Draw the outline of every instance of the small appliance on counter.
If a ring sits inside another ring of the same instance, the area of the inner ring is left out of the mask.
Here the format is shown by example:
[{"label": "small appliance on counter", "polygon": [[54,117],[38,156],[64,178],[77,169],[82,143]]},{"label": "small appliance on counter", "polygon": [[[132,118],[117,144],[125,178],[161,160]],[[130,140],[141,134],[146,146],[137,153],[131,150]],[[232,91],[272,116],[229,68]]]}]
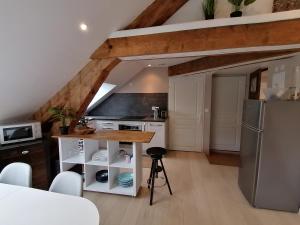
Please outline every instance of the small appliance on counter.
[{"label": "small appliance on counter", "polygon": [[160,118],[165,119],[169,118],[168,117],[168,112],[166,111],[161,111],[160,116]]},{"label": "small appliance on counter", "polygon": [[153,115],[155,121],[156,120],[159,118],[160,111],[160,108],[156,106],[152,106],[152,110],[154,111]]},{"label": "small appliance on counter", "polygon": [[15,143],[29,141],[40,139],[42,138],[42,136],[41,123],[36,121],[32,121],[28,122],[14,123],[4,124],[0,124],[0,144],[3,144],[2,145]]}]

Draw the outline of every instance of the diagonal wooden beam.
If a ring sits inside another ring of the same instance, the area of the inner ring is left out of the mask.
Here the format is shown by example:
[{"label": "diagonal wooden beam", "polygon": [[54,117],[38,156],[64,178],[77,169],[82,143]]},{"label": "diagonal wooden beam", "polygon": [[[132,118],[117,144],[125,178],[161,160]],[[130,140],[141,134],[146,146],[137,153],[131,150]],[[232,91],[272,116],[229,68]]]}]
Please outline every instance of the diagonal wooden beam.
[{"label": "diagonal wooden beam", "polygon": [[300,44],[300,19],[291,19],[293,20],[278,21],[237,25],[233,25],[220,27],[206,28],[202,28],[190,30],[183,30],[179,31],[144,35],[113,38],[107,40],[100,48],[95,51],[91,57],[93,59],[98,59],[114,57],[133,57],[150,55],[174,54],[178,53],[207,52],[226,49],[229,54],[237,51],[234,49],[241,49],[246,50],[250,48],[256,48],[285,46],[289,49],[288,45],[295,45]]},{"label": "diagonal wooden beam", "polygon": [[300,48],[295,50],[276,51],[268,52],[253,52],[249,53],[229,54],[219,55],[213,56],[209,56],[180,64],[172,66],[168,68],[168,72],[169,76],[173,76],[186,74],[196,72],[206,71],[207,70],[234,65],[259,60],[282,56],[287,56],[296,53],[300,53]]},{"label": "diagonal wooden beam", "polygon": [[139,15],[131,24],[127,26],[124,30],[136,29],[141,28],[156,26],[159,26],[163,24],[180,8],[189,0],[174,0],[170,1],[166,0],[156,0]]},{"label": "diagonal wooden beam", "polygon": [[116,58],[111,58],[113,59],[92,60],[70,81],[57,93],[45,104],[34,114],[35,119],[45,122],[49,119],[48,109],[54,106],[71,107],[75,110],[78,115],[82,114],[87,106],[99,89],[103,82],[106,78],[111,70],[121,61]]},{"label": "diagonal wooden beam", "polygon": [[[87,107],[111,71],[119,64],[120,60],[116,57],[112,57],[107,59],[92,60],[66,85],[59,91],[46,103],[34,114],[34,118],[42,122],[47,122],[50,118],[48,111],[49,107],[60,106],[65,106],[72,107],[76,112],[76,119],[71,124],[71,128],[73,128],[78,120],[84,113],[86,111]],[[130,29],[154,26],[155,25],[161,25],[175,13],[182,5],[189,0],[156,0],[140,14],[126,29]],[[55,128],[53,132],[58,132]],[[57,122],[55,127],[58,128]]]}]

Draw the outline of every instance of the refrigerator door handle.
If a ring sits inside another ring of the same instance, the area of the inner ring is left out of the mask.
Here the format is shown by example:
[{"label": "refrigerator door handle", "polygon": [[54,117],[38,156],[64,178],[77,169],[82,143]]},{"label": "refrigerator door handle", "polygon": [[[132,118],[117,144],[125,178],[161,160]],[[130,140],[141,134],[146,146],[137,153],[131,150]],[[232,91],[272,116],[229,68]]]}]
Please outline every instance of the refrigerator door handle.
[{"label": "refrigerator door handle", "polygon": [[258,129],[245,123],[242,123],[242,127],[244,127],[250,130],[257,132],[263,132],[263,130],[262,129]]}]

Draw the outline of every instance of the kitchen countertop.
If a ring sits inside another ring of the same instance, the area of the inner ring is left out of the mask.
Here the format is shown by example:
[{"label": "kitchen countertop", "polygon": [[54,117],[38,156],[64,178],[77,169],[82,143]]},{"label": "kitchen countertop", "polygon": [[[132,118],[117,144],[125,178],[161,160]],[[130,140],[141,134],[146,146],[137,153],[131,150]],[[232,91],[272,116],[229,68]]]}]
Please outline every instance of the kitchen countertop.
[{"label": "kitchen countertop", "polygon": [[83,135],[75,134],[63,135],[53,136],[53,138],[75,138],[82,139],[101,140],[117,141],[124,142],[129,142],[146,143],[150,143],[155,133],[153,132],[132,131],[118,130],[112,130],[110,131],[99,131],[93,134],[89,134]]},{"label": "kitchen countertop", "polygon": [[133,121],[150,122],[166,122],[167,119],[160,118],[158,119],[153,119],[155,118],[148,116],[150,117],[145,116],[145,118],[141,119],[135,119],[137,118],[131,119],[125,117],[119,116],[86,116],[87,119],[92,120],[102,120],[119,121]]}]

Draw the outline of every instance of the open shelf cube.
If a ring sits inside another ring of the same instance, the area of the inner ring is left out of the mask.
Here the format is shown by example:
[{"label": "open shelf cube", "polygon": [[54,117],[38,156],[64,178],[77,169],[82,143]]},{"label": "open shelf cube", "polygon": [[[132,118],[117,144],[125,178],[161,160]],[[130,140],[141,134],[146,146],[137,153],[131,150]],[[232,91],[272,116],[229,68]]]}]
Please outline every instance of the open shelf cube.
[{"label": "open shelf cube", "polygon": [[100,182],[96,181],[96,173],[101,170],[108,170],[108,167],[101,166],[87,165],[86,163],[85,168],[85,190],[96,191],[100,191],[107,192],[109,188],[109,181],[108,181],[105,183]]},{"label": "open shelf cube", "polygon": [[106,148],[100,145],[100,142],[96,140],[85,140],[84,143],[84,148],[86,164],[90,165],[99,166],[108,166],[108,156],[106,161],[94,160],[92,158],[93,154],[100,150],[107,150],[107,145]]},{"label": "open shelf cube", "polygon": [[62,162],[73,163],[79,164],[79,163],[83,164],[85,160],[84,159],[84,154],[80,150],[78,147],[79,141],[78,139],[60,139],[59,142],[60,155],[60,159]]},{"label": "open shelf cube", "polygon": [[119,143],[113,142],[108,142],[108,148],[110,149],[109,154],[109,164],[111,167],[124,168],[133,168],[134,166],[132,162],[133,156],[130,161],[131,162],[127,162],[125,156],[122,157],[120,154],[120,151],[124,151],[122,152],[125,153],[129,155],[133,155],[133,151],[132,146],[131,144],[131,148],[125,148],[121,145]]},{"label": "open shelf cube", "polygon": [[136,180],[134,174],[133,175],[133,185],[129,187],[123,187],[118,184],[118,175],[124,172],[128,172],[133,173],[133,171],[132,169],[120,168],[110,167],[109,170],[109,184],[111,192],[116,193],[124,194],[133,195],[135,190],[135,186]]}]

